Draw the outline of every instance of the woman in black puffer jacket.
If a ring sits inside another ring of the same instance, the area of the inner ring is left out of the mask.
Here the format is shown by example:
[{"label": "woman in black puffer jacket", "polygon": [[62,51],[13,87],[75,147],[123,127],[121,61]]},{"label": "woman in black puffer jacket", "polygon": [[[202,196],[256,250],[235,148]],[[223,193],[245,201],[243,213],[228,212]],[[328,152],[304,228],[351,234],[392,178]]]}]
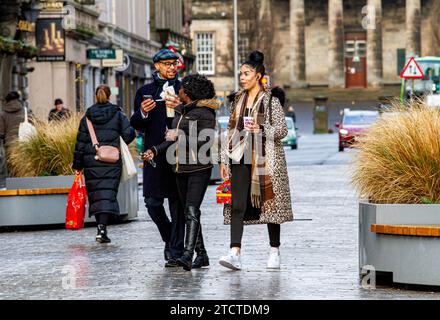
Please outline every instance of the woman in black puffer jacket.
[{"label": "woman in black puffer jacket", "polygon": [[85,181],[89,203],[89,216],[94,215],[97,223],[98,233],[97,231],[96,241],[103,243],[111,242],[107,235],[106,225],[107,226],[111,215],[119,215],[119,206],[117,200],[117,195],[122,169],[122,162],[121,158],[117,163],[106,163],[95,159],[96,151],[92,143],[90,135],[87,127],[86,118],[91,121],[99,144],[120,148],[120,136],[128,144],[134,140],[135,136],[135,131],[130,125],[129,121],[118,106],[114,105],[109,102],[110,94],[110,88],[105,85],[100,85],[96,91],[96,97],[97,103],[88,109],[85,116],[81,119],[78,133],[74,156],[73,169],[80,171],[84,169]]},{"label": "woman in black puffer jacket", "polygon": [[[209,259],[204,244],[200,220],[201,214],[200,208],[209,183],[213,165],[209,148],[214,144],[216,120],[216,111],[221,105],[215,97],[215,90],[212,82],[203,76],[197,74],[184,77],[179,93],[179,97],[182,104],[175,108],[175,115],[172,125],[173,130],[168,131],[167,140],[158,146],[154,146],[144,154],[144,159],[149,160],[158,155],[167,153],[167,159],[171,156],[169,149],[175,139],[177,140],[175,158],[166,160],[176,162],[173,166],[176,175],[179,197],[185,209],[186,220],[185,249],[183,256],[177,259],[177,263],[189,272],[193,268],[209,267]],[[194,250],[198,255],[193,262]]]}]

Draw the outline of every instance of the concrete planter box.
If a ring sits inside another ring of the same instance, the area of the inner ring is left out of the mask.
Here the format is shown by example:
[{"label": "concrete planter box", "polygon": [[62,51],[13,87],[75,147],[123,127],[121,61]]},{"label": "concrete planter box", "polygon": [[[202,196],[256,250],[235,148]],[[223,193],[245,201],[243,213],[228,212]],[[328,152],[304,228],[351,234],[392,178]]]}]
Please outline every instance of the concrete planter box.
[{"label": "concrete planter box", "polygon": [[[11,226],[24,226],[41,225],[64,224],[67,199],[67,191],[53,194],[27,195],[0,196],[0,227]],[[50,177],[14,178],[6,180],[6,186],[7,190],[24,190],[45,189],[67,189],[71,187],[75,176],[53,176]],[[137,176],[126,182],[120,184],[117,198],[119,203],[122,220],[129,220],[137,217],[138,211],[138,181]],[[89,218],[87,210],[85,222],[95,222],[94,218]]]},{"label": "concrete planter box", "polygon": [[440,237],[431,237],[403,235],[378,234],[371,231],[371,224],[390,225],[427,225],[440,224],[440,204],[418,205],[396,204],[373,204],[361,201],[359,211],[359,264],[360,274],[363,267],[368,265],[373,266],[376,272],[393,272],[393,282],[408,284],[440,286]]}]

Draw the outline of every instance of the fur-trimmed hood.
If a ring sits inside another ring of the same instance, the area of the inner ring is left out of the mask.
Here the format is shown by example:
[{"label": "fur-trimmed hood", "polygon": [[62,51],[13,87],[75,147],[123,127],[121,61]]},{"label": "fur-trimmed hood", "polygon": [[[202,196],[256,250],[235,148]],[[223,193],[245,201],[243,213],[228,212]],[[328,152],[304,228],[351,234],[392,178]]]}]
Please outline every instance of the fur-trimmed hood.
[{"label": "fur-trimmed hood", "polygon": [[197,107],[206,107],[214,110],[218,110],[220,108],[221,104],[221,102],[217,99],[213,98],[215,99],[206,99],[197,101]]}]

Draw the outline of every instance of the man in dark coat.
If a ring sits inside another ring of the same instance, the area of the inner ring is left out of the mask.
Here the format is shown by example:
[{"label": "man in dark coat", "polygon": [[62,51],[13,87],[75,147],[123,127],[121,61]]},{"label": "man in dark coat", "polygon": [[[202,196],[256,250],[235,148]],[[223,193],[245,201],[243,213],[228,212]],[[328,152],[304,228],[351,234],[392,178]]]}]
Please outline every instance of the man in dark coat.
[{"label": "man in dark coat", "polygon": [[[154,159],[156,166],[148,162],[144,162],[143,179],[143,193],[148,213],[157,226],[165,244],[164,257],[166,261],[165,267],[178,267],[176,259],[182,256],[184,248],[184,233],[185,223],[184,210],[179,202],[176,183],[176,178],[171,166],[166,159],[166,153]],[[174,115],[166,112],[164,89],[172,86],[177,94],[181,86],[177,72],[178,56],[170,50],[165,49],[158,52],[153,58],[157,72],[153,74],[154,81],[138,89],[136,93],[134,104],[134,113],[131,118],[131,126],[137,130],[144,132],[144,140],[143,151],[149,150],[152,146],[159,145],[165,140],[165,133],[171,126]],[[163,204],[166,197],[168,199],[171,222],[166,214]]]},{"label": "man in dark coat", "polygon": [[70,117],[70,110],[64,107],[63,101],[61,99],[57,98],[54,103],[55,107],[55,108],[51,110],[48,117],[48,121],[50,122],[56,120],[62,120],[67,118]]}]

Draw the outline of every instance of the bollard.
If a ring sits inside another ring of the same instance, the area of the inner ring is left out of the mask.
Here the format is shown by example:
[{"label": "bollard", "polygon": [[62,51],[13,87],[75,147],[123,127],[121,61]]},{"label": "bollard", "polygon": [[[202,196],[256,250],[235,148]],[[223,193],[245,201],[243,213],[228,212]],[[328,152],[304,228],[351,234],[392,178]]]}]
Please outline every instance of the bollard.
[{"label": "bollard", "polygon": [[326,96],[314,96],[314,134],[327,133],[328,133],[328,110],[327,103],[328,97]]}]

